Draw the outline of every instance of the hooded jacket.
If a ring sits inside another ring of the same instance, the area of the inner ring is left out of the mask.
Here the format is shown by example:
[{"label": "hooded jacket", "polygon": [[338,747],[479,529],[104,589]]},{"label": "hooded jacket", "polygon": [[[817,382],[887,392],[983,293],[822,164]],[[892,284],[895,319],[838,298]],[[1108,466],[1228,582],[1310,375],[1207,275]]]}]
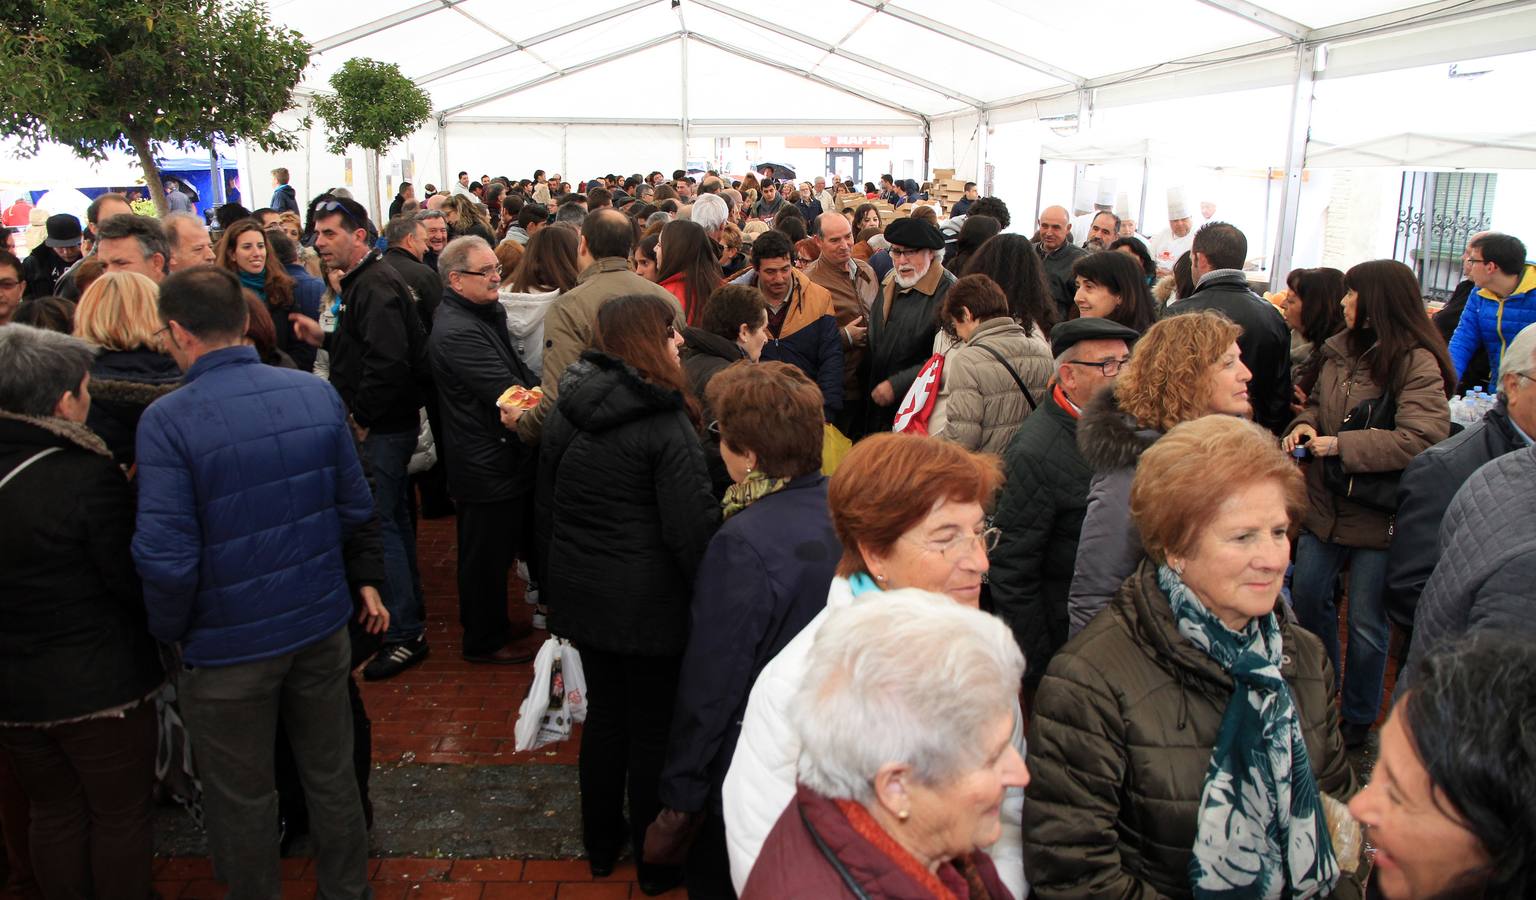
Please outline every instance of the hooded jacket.
[{"label": "hooded jacket", "polygon": [[1204,310],[1218,311],[1242,328],[1242,332],[1237,340],[1243,364],[1250,370],[1251,378],[1248,389],[1255,421],[1279,435],[1291,417],[1292,384],[1290,358],[1290,332],[1283,318],[1273,305],[1253,293],[1242,271],[1228,269],[1210,272],[1200,279],[1192,293],[1167,309],[1174,315]]},{"label": "hooded jacket", "polygon": [[[522,293],[503,291],[499,294],[500,303],[506,314],[507,327],[514,351],[533,374],[542,378],[545,340],[545,319],[555,300],[561,293],[557,290],[542,292],[537,291]],[[559,373],[550,373],[554,377],[558,377]]]},{"label": "hooded jacket", "polygon": [[1514,292],[1501,299],[1485,288],[1471,291],[1449,345],[1452,362],[1459,379],[1467,371],[1478,350],[1486,350],[1491,379],[1487,389],[1496,392],[1502,352],[1521,330],[1536,321],[1536,265],[1526,264]]},{"label": "hooded jacket", "polygon": [[[788,308],[778,335],[770,336],[761,353],[761,361],[779,361],[794,365],[817,383],[822,393],[824,410],[828,417],[842,409],[844,400],[844,357],[836,313],[830,292],[798,269],[794,269]],[[757,286],[756,268],[743,272],[733,283]]]},{"label": "hooded jacket", "polygon": [[[1016,430],[1038,405],[1048,400],[1045,390],[1053,368],[1049,345],[1038,332],[1027,333],[1012,317],[1002,316],[982,321],[970,338],[946,354],[939,399],[945,403],[944,426],[933,435],[953,441],[970,450],[997,454],[1007,448]],[[1030,391],[1031,398],[1025,398],[1013,376],[988,348],[1001,354]]]},{"label": "hooded jacket", "polygon": [[866,434],[890,430],[900,403],[911,387],[924,363],[932,356],[938,312],[948,291],[957,280],[936,258],[923,277],[910,288],[898,287],[894,271],[886,277],[869,316],[868,346],[863,381],[871,390],[888,379],[891,383],[895,400],[890,406],[868,405]]},{"label": "hooded jacket", "polygon": [[539,383],[514,352],[507,330],[505,313],[499,302],[473,303],[451,290],[445,290],[438,310],[437,325],[429,340],[429,353],[442,419],[449,490],[458,502],[487,503],[515,499],[531,492],[535,454],[501,423],[497,400],[509,386],[531,387]]},{"label": "hooded jacket", "polygon": [[33,418],[0,413],[0,480],[41,450],[53,451],[30,464],[0,490],[0,514],[6,523],[7,537],[0,545],[0,622],[0,723],[47,723],[82,717],[144,699],[163,679],[157,648],[149,634],[144,601],[129,549],[134,527],[134,495],[130,485],[100,439],[84,426],[55,417]]},{"label": "hooded jacket", "polygon": [[547,574],[541,586],[549,610],[550,631],[579,645],[614,653],[653,656],[680,656],[686,643],[693,582],[706,546],[720,518],[719,500],[711,493],[703,447],[679,393],[648,382],[622,360],[590,350],[565,374],[555,412],[547,419],[541,446],[537,495],[537,515]]},{"label": "hooded jacket", "polygon": [[[1036,696],[1031,725],[1030,783],[1026,788],[1025,857],[1036,898],[1190,898],[1188,870],[1197,831],[1197,814],[1212,754],[1232,690],[1232,677],[1179,633],[1168,599],[1158,584],[1155,564],[1144,560],[1107,608],[1053,657]],[[1340,736],[1331,669],[1319,640],[1296,624],[1284,602],[1275,601],[1285,651],[1280,671],[1290,688],[1318,790],[1344,802],[1359,789]],[[1360,886],[1346,876],[1332,897],[1359,897]]]},{"label": "hooded jacket", "polygon": [[539,405],[522,416],[518,423],[518,435],[527,443],[535,444],[539,442],[545,419],[554,408],[566,369],[577,361],[582,352],[594,346],[595,326],[598,310],[607,300],[629,294],[649,294],[663,298],[677,307],[675,327],[681,330],[685,324],[681,305],[669,291],[629,270],[628,261],[622,257],[605,257],[595,261],[578,275],[577,285],[555,299],[547,312],[544,323],[544,347],[542,361],[544,396]]},{"label": "hooded jacket", "polygon": [[168,355],[145,349],[128,351],[102,350],[92,365],[90,386],[91,402],[86,423],[106,444],[116,462],[125,467],[131,467],[135,461],[134,444],[138,424],[145,409],[156,400],[175,389],[181,383],[182,373],[176,362]]},{"label": "hooded jacket", "polygon": [[1512,424],[1505,401],[1502,397],[1482,421],[1420,453],[1405,470],[1400,482],[1394,528],[1389,547],[1386,593],[1388,612],[1397,624],[1408,629],[1413,627],[1417,603],[1440,557],[1440,529],[1455,494],[1474,472],[1490,461],[1529,446]]},{"label": "hooded jacket", "polygon": [[[1449,409],[1442,374],[1434,356],[1429,350],[1415,349],[1399,369],[1401,381],[1396,393],[1395,430],[1366,429],[1339,433],[1345,415],[1365,400],[1381,396],[1383,389],[1372,379],[1370,362],[1374,347],[1358,358],[1350,353],[1347,331],[1329,338],[1323,345],[1324,360],[1319,377],[1305,409],[1290,425],[1287,432],[1302,424],[1312,425],[1319,435],[1338,436],[1339,460],[1346,474],[1403,471],[1419,453],[1450,435]],[[1305,468],[1309,506],[1303,526],[1320,540],[1352,547],[1386,550],[1392,535],[1392,514],[1359,504],[1333,493],[1323,484],[1323,467],[1314,461]]]},{"label": "hooded jacket", "polygon": [[994,523],[1002,532],[988,573],[994,607],[1011,628],[1028,664],[1024,682],[1033,688],[1043,676],[1047,662],[1068,638],[1068,597],[1074,573],[1092,473],[1077,444],[1078,420],[1049,394],[1038,409],[1026,419],[1003,454],[1005,479],[996,503]]},{"label": "hooded jacket", "polygon": [[1140,455],[1164,434],[1160,431],[1140,426],[1133,417],[1121,410],[1112,389],[1100,392],[1089,404],[1077,426],[1077,443],[1083,458],[1093,472],[1076,557],[1068,604],[1071,635],[1080,632],[1114,597],[1145,555],[1139,534],[1130,516],[1130,490]]}]

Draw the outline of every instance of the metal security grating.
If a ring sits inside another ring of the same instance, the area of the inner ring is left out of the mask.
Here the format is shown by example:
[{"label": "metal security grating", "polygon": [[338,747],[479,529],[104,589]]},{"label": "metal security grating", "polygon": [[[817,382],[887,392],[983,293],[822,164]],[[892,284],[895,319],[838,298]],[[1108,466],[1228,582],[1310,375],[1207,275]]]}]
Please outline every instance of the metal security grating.
[{"label": "metal security grating", "polygon": [[1426,298],[1447,300],[1462,277],[1461,258],[1467,242],[1474,233],[1489,229],[1498,175],[1489,173],[1443,172],[1405,172],[1402,177],[1393,257],[1413,268]]}]

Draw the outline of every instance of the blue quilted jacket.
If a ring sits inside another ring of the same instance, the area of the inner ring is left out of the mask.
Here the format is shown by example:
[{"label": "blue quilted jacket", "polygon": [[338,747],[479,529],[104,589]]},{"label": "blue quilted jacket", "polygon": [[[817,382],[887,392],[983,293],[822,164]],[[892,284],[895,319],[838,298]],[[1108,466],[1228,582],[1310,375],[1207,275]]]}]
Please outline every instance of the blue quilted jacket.
[{"label": "blue quilted jacket", "polygon": [[1492,296],[1485,290],[1475,290],[1468,299],[1459,322],[1449,344],[1450,354],[1459,380],[1479,347],[1486,350],[1492,375],[1488,390],[1496,392],[1502,351],[1526,327],[1536,321],[1536,265],[1527,264],[1513,293],[1501,300]]},{"label": "blue quilted jacket", "polygon": [[342,556],[343,540],[370,520],[373,505],[339,396],[328,383],[310,374],[261,365],[254,348],[239,346],[208,352],[187,371],[183,387],[148,406],[137,432],[138,512],[132,552],[142,580],[151,633],[164,641],[180,643],[185,663],[200,666],[225,666],[279,656],[317,642],[346,624],[352,608]]}]

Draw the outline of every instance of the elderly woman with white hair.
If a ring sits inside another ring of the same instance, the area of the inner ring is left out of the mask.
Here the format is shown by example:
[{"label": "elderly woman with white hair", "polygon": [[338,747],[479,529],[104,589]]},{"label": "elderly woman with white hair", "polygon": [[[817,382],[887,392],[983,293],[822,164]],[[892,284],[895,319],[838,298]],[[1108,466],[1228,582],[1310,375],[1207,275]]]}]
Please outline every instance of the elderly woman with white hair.
[{"label": "elderly woman with white hair", "polygon": [[1028,784],[1028,771],[1011,738],[1017,713],[1016,692],[1025,664],[1008,628],[990,615],[919,590],[890,591],[880,602],[854,605],[829,616],[814,640],[792,721],[802,744],[796,793],[772,829],[742,894],[742,900],[785,897],[1012,898],[983,848],[996,840],[1002,829],[1000,812],[1007,788]]}]

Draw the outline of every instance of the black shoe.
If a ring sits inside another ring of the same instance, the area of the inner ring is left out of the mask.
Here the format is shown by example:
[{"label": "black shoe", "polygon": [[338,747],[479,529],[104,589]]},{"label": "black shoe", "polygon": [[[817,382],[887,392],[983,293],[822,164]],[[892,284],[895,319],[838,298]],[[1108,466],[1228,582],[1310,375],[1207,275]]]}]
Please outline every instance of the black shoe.
[{"label": "black shoe", "polygon": [[615,861],[611,859],[600,860],[592,859],[588,861],[591,874],[594,879],[611,876],[615,868]]},{"label": "black shoe", "polygon": [[1341,735],[1347,750],[1357,750],[1365,746],[1369,740],[1372,723],[1364,723],[1344,722],[1341,726]]},{"label": "black shoe", "polygon": [[512,642],[490,653],[463,653],[462,657],[465,661],[473,663],[501,665],[521,664],[533,661],[536,651],[529,649],[519,649]]},{"label": "black shoe", "polygon": [[366,681],[377,681],[393,677],[425,660],[429,654],[430,649],[423,636],[411,641],[386,644],[373,659],[364,667],[363,675]]}]

